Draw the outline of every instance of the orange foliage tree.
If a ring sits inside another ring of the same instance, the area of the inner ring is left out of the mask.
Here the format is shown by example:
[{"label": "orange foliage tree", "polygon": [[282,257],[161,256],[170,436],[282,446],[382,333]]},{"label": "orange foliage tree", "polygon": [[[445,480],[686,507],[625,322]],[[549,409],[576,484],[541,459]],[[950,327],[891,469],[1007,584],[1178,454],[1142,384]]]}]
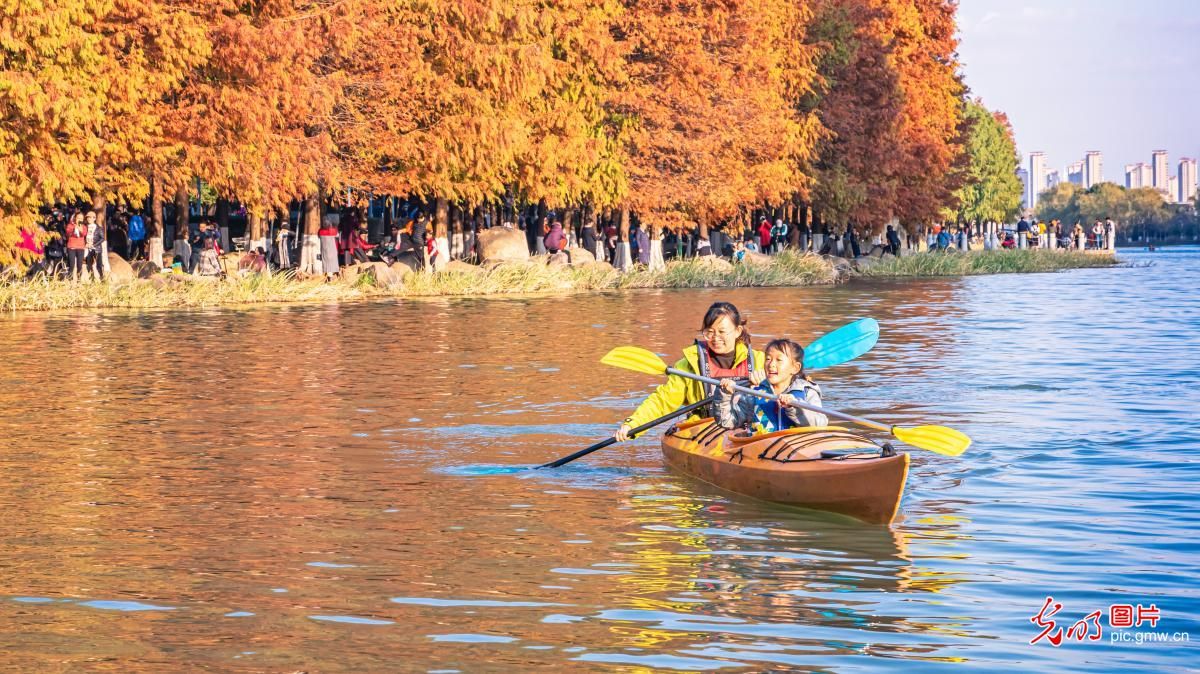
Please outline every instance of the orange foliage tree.
[{"label": "orange foliage tree", "polygon": [[816,94],[801,102],[805,108],[814,109],[830,132],[813,167],[817,184],[812,205],[826,223],[863,225],[872,233],[879,233],[893,216],[904,222],[920,222],[953,205],[965,156],[963,101],[965,90],[958,73],[953,32],[953,3],[937,0],[821,0],[816,3],[816,18],[807,39],[819,50],[821,81]]},{"label": "orange foliage tree", "polygon": [[810,157],[821,127],[814,116],[796,109],[794,101],[809,90],[815,75],[811,50],[797,40],[809,16],[801,4],[772,0],[686,0],[682,3],[663,0],[629,2],[618,28],[629,47],[629,86],[615,94],[612,108],[628,126],[627,167],[630,179],[629,204],[644,218],[664,225],[687,218],[729,217],[746,204],[776,201],[806,189],[809,181],[800,168]]}]

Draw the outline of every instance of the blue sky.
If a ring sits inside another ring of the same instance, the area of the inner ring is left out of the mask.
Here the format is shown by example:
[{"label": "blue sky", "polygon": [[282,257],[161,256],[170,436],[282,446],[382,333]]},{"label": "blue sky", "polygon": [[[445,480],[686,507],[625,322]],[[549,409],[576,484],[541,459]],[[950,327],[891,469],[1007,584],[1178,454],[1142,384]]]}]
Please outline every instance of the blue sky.
[{"label": "blue sky", "polygon": [[1026,168],[1029,151],[1045,150],[1050,168],[1060,170],[1092,149],[1103,151],[1104,179],[1123,184],[1125,164],[1149,161],[1152,150],[1168,150],[1172,175],[1181,156],[1200,157],[1200,0],[1045,0],[1038,2],[991,0],[959,0],[960,56],[967,85],[990,108],[1008,113]]}]

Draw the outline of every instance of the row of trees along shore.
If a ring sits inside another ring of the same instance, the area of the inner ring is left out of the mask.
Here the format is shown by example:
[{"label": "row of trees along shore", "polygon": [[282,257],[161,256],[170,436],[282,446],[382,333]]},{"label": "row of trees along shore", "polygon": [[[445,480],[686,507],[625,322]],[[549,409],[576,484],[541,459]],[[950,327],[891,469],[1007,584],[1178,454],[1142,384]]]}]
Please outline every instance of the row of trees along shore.
[{"label": "row of trees along shore", "polygon": [[163,201],[187,204],[189,186],[199,177],[221,196],[218,211],[233,200],[247,207],[250,239],[261,238],[268,212],[294,202],[304,203],[304,234],[315,236],[322,199],[414,195],[435,205],[435,234],[444,237],[452,207],[469,214],[507,200],[559,209],[614,214],[624,240],[631,211],[652,229],[693,221],[703,227],[759,210],[819,227],[853,225],[877,234],[892,217],[905,224],[935,219],[1000,220],[1014,215],[1021,191],[1013,176],[1018,159],[1007,122],[968,98],[956,58],[955,0],[195,0],[10,0],[0,22],[0,265],[12,261],[13,244],[51,203],[88,201],[102,213],[109,203],[150,204],[149,241],[161,247]]},{"label": "row of trees along shore", "polygon": [[1168,204],[1160,191],[1151,187],[1129,189],[1114,183],[1103,182],[1086,189],[1072,183],[1060,183],[1040,195],[1037,210],[1038,217],[1045,221],[1057,220],[1071,227],[1076,221],[1088,228],[1094,222],[1111,218],[1122,225],[1118,230],[1117,241],[1132,243],[1180,243],[1200,241],[1200,194],[1190,204]]}]

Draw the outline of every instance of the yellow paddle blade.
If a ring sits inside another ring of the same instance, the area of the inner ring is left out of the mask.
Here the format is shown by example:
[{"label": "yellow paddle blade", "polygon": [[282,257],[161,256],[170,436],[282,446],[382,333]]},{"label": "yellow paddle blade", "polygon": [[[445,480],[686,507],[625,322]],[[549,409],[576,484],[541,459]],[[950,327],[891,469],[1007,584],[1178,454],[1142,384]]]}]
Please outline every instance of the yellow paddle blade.
[{"label": "yellow paddle blade", "polygon": [[660,375],[664,374],[669,366],[658,356],[652,352],[638,347],[630,346],[623,346],[612,349],[599,361],[604,364],[647,374]]},{"label": "yellow paddle blade", "polygon": [[892,427],[892,434],[901,441],[912,446],[949,456],[959,456],[971,445],[971,439],[963,433],[951,428],[935,425],[924,425],[908,428],[897,426]]}]

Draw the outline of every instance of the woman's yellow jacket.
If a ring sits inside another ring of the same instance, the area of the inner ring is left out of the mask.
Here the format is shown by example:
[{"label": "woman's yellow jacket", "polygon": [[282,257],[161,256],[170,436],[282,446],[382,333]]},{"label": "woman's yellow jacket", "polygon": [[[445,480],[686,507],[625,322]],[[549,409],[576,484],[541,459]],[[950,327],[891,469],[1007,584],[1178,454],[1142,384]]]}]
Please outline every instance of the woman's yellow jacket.
[{"label": "woman's yellow jacket", "polygon": [[[676,375],[669,375],[666,382],[661,385],[648,397],[639,406],[625,422],[631,427],[636,427],[659,417],[664,416],[681,407],[703,400],[705,396],[704,383]],[[683,349],[683,357],[675,363],[674,368],[686,372],[699,373],[699,358],[698,345],[694,344]],[[736,343],[734,365],[735,367],[745,361],[749,352],[747,345],[740,341]],[[755,368],[761,369],[765,360],[764,354],[757,350],[753,352],[753,364]],[[688,418],[697,418],[695,414]]]}]

